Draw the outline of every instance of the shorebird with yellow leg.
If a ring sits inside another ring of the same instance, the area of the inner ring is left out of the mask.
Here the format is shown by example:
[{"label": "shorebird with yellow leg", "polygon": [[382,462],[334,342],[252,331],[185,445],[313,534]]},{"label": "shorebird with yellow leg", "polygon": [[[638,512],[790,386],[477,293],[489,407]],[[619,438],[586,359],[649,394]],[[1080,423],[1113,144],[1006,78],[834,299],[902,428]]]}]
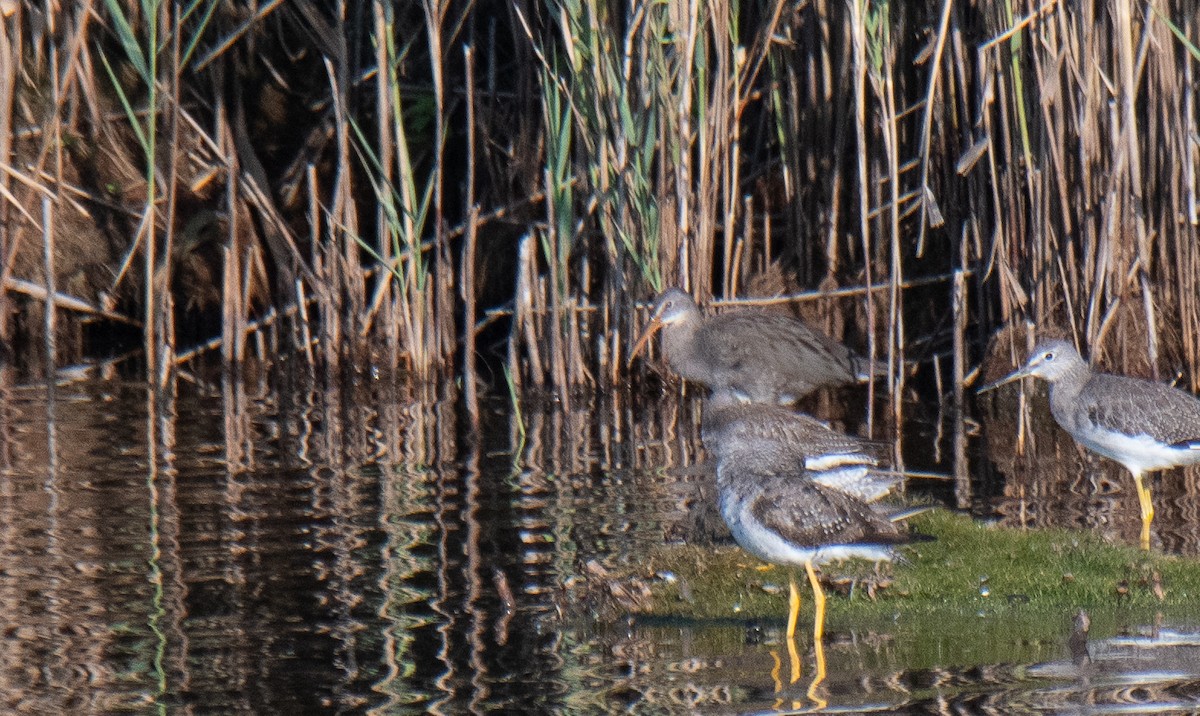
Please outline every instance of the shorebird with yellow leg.
[{"label": "shorebird with yellow leg", "polygon": [[656,332],[662,331],[664,353],[673,370],[685,379],[701,383],[715,390],[729,389],[740,397],[756,403],[791,403],[817,389],[864,381],[871,378],[870,362],[828,336],[787,315],[746,309],[704,316],[690,294],[672,287],[658,296],[649,322],[639,336],[630,357],[630,363],[638,355]]},{"label": "shorebird with yellow leg", "polygon": [[1124,466],[1133,477],[1138,497],[1142,523],[1140,542],[1143,550],[1150,548],[1150,529],[1154,514],[1150,490],[1142,478],[1147,473],[1200,462],[1200,399],[1182,390],[1154,381],[1092,371],[1073,345],[1063,340],[1047,340],[1038,343],[1024,365],[1009,375],[978,390],[983,392],[1028,376],[1040,378],[1048,382],[1051,413],[1058,424],[1083,446]]},{"label": "shorebird with yellow leg", "polygon": [[[723,389],[714,393],[704,407],[703,430],[704,445],[716,463],[719,508],[737,543],[750,554],[772,564],[804,567],[814,595],[815,609],[813,635],[817,658],[817,674],[809,688],[809,696],[818,702],[814,692],[825,676],[823,640],[826,599],[815,568],[826,562],[857,558],[878,562],[892,559],[895,546],[910,541],[907,532],[867,502],[882,497],[897,481],[896,476],[878,468],[865,443],[836,432],[814,419],[774,405],[739,402],[735,393]],[[789,583],[789,613],[786,633],[792,665],[793,682],[799,678],[799,663],[793,640],[801,601],[794,578]]]}]

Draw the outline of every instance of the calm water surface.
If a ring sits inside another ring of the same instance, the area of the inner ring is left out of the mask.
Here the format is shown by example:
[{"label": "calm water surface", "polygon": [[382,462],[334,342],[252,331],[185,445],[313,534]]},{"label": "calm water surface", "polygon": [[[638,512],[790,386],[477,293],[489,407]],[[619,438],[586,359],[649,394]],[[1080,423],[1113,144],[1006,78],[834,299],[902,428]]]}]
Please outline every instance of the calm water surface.
[{"label": "calm water surface", "polygon": [[[1031,641],[983,618],[963,625],[960,638],[930,642],[905,628],[832,632],[826,639],[827,679],[809,694],[815,652],[810,640],[799,639],[794,685],[779,623],[749,623],[736,617],[706,623],[633,617],[589,586],[667,541],[707,544],[720,539],[721,527],[705,509],[696,400],[660,401],[634,408],[612,398],[564,407],[526,403],[518,419],[504,402],[486,403],[481,428],[470,428],[456,403],[366,378],[320,389],[283,373],[181,381],[176,389],[154,394],[141,384],[96,376],[47,388],[0,375],[0,578],[3,709],[20,713],[280,713],[539,712],[734,713],[813,709],[892,712],[1162,712],[1200,709],[1200,617],[1172,624],[1138,612],[1095,618],[1086,665],[1071,655],[1072,615],[1064,613],[1060,630]],[[1117,472],[1081,463],[1079,452],[1045,438],[1024,463],[1013,463],[1011,446],[985,432],[955,481],[925,481],[914,488],[1007,524],[1071,523],[1136,540],[1137,516]],[[1162,484],[1159,548],[1195,555],[1193,477]],[[953,472],[950,431],[920,425],[907,431],[915,468]],[[994,441],[1004,458],[986,461]]]}]

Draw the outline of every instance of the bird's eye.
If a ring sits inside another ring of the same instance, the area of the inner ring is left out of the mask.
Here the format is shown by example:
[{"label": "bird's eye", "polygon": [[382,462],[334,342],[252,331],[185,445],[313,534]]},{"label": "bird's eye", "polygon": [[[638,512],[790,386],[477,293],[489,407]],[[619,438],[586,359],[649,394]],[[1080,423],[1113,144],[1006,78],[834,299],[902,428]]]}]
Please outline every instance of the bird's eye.
[{"label": "bird's eye", "polygon": [[1042,358],[1046,361],[1050,361],[1054,359],[1054,353],[1051,351],[1049,351],[1044,354],[1044,358]]}]

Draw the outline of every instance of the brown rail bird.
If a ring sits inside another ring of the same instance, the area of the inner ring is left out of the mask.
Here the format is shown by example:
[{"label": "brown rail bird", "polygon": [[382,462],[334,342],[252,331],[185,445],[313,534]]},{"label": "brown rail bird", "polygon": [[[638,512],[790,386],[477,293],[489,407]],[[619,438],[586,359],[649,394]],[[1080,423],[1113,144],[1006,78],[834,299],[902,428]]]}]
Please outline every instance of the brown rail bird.
[{"label": "brown rail bird", "polygon": [[689,294],[676,287],[663,292],[656,300],[651,320],[639,336],[630,357],[631,362],[657,331],[662,330],[664,353],[673,370],[684,378],[704,384],[714,390],[730,389],[739,397],[757,403],[792,403],[816,389],[863,381],[872,377],[870,362],[836,341],[799,320],[785,315],[748,310],[733,311],[705,317]]},{"label": "brown rail bird", "polygon": [[1037,345],[1023,366],[1007,376],[978,390],[984,392],[1027,376],[1038,377],[1048,382],[1051,413],[1058,424],[1083,446],[1124,466],[1134,478],[1142,518],[1141,547],[1149,550],[1150,529],[1154,514],[1150,488],[1143,483],[1144,473],[1200,462],[1200,399],[1182,390],[1153,381],[1092,371],[1072,344],[1062,340],[1045,340]]}]

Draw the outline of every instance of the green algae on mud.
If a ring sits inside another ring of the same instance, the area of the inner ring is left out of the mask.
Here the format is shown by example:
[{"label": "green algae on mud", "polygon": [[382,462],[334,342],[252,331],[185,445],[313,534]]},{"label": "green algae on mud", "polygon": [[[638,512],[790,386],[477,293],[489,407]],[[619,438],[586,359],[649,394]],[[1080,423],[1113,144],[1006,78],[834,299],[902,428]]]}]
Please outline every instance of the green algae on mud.
[{"label": "green algae on mud", "polygon": [[[830,595],[827,622],[833,628],[920,618],[1041,616],[1058,622],[1078,609],[1102,611],[1141,609],[1148,613],[1192,610],[1200,591],[1200,561],[1143,552],[1133,546],[1113,545],[1091,531],[1059,529],[1018,530],[987,526],[940,508],[910,520],[914,530],[934,539],[905,546],[897,563],[881,566],[887,584],[870,595],[864,586],[874,574],[873,566],[849,563],[824,567],[822,579],[851,585],[847,595],[826,587]],[[785,613],[788,578],[794,576],[802,591],[805,610],[812,610],[804,570],[764,569],[765,565],[733,545],[715,548],[666,546],[649,556],[651,572],[673,574],[672,579],[655,582],[650,614],[700,619],[781,619]]]}]

